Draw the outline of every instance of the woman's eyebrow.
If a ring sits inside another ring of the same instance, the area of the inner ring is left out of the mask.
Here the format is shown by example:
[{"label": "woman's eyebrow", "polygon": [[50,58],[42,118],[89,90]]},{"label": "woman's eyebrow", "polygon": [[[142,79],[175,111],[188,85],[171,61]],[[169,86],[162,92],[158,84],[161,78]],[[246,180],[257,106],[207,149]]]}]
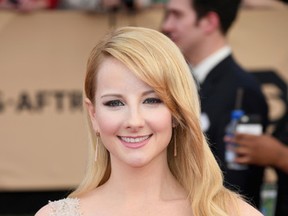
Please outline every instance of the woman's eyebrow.
[{"label": "woman's eyebrow", "polygon": [[[101,98],[110,97],[114,97],[119,98],[124,97],[120,94],[114,93],[107,93],[109,94],[105,94],[100,97]],[[153,90],[148,90],[146,91],[145,91],[140,95],[144,96],[155,93],[155,91]]]}]

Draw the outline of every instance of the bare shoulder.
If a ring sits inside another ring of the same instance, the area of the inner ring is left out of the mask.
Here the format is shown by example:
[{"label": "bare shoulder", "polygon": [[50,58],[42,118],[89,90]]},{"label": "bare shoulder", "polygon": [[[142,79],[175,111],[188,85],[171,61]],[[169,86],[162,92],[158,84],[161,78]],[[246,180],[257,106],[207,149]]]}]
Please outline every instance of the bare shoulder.
[{"label": "bare shoulder", "polygon": [[245,215],[254,216],[265,216],[262,213],[252,206],[246,202],[240,199],[239,199],[238,203],[240,211],[240,215],[247,216]]},{"label": "bare shoulder", "polygon": [[36,212],[35,216],[47,216],[51,215],[51,208],[48,204],[44,206],[42,208]]}]

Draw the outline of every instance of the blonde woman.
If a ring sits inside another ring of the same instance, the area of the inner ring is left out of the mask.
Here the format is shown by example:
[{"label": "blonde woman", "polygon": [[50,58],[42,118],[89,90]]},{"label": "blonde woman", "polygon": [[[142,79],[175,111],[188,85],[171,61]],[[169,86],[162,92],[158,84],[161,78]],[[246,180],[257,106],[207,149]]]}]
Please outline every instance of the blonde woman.
[{"label": "blonde woman", "polygon": [[262,214],[223,186],[223,180],[221,172],[211,152],[200,127],[199,120],[200,111],[197,90],[185,61],[180,51],[172,41],[162,34],[154,30],[137,27],[123,27],[107,35],[93,50],[88,61],[85,83],[85,103],[89,116],[91,142],[88,169],[82,184],[66,199],[51,202],[38,211],[37,216],[56,215],[109,216],[157,216],[161,215],[170,216],[248,216],[258,216]]}]

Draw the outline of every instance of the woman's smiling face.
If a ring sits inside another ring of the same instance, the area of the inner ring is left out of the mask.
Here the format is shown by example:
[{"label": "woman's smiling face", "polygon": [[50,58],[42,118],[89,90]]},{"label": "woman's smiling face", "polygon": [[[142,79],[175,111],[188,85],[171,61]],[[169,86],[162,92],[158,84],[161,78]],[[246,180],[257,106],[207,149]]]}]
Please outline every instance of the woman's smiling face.
[{"label": "woman's smiling face", "polygon": [[134,167],[140,167],[144,166],[157,158],[158,159],[167,161],[167,147],[170,141],[172,133],[172,116],[170,111],[157,95],[151,87],[138,78],[122,63],[114,58],[110,57],[104,60],[98,71],[97,85],[94,108],[92,105],[88,106],[92,123],[95,131],[99,131],[102,142],[110,153],[111,163],[115,162],[128,165]]}]

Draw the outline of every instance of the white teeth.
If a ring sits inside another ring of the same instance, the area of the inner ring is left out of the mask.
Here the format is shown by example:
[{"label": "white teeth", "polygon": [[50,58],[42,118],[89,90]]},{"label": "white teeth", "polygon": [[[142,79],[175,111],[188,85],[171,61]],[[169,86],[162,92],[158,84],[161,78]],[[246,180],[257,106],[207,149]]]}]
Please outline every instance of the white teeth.
[{"label": "white teeth", "polygon": [[149,136],[145,136],[141,137],[134,138],[130,137],[121,137],[122,140],[129,143],[135,143],[143,141],[149,138]]}]

